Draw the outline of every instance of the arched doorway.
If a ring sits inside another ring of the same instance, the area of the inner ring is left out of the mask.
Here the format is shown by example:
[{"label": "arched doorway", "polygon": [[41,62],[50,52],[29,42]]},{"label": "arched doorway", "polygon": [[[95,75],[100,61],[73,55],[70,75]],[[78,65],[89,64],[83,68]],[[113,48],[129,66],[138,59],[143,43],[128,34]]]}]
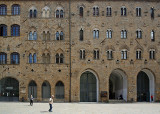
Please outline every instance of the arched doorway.
[{"label": "arched doorway", "polygon": [[45,81],[44,81],[42,85],[42,96],[43,100],[45,98],[50,98],[51,96],[51,88],[49,82]]},{"label": "arched doorway", "polygon": [[64,86],[63,82],[59,81],[56,83],[55,92],[56,99],[64,99]]},{"label": "arched doorway", "polygon": [[155,90],[154,75],[151,73],[152,72],[146,69],[144,69],[138,73],[137,78],[137,101],[140,102],[144,102],[142,101],[149,102],[151,101],[151,94],[153,97],[153,99],[155,94],[154,91]]},{"label": "arched doorway", "polygon": [[37,98],[37,83],[36,85],[35,81],[32,80],[29,84],[28,91],[28,95],[29,99],[32,94],[33,98]]},{"label": "arched doorway", "polygon": [[19,99],[19,83],[16,79],[9,77],[5,78],[4,78],[0,80],[0,101],[18,101]]},{"label": "arched doorway", "polygon": [[121,99],[127,101],[127,78],[124,72],[118,69],[114,70],[113,70],[110,76],[109,81],[109,99]]},{"label": "arched doorway", "polygon": [[97,95],[98,91],[97,82],[96,76],[91,72],[87,71],[83,73],[80,78],[80,102],[97,102],[98,100],[97,96],[99,95]]}]

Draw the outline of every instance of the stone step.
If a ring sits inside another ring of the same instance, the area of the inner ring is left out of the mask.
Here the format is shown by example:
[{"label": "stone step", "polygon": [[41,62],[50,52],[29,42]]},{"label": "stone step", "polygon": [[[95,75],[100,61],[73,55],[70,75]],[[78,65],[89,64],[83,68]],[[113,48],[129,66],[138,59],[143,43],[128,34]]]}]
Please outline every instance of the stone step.
[{"label": "stone step", "polygon": [[125,100],[121,100],[113,99],[114,100],[109,100],[109,103],[125,103],[126,101]]}]

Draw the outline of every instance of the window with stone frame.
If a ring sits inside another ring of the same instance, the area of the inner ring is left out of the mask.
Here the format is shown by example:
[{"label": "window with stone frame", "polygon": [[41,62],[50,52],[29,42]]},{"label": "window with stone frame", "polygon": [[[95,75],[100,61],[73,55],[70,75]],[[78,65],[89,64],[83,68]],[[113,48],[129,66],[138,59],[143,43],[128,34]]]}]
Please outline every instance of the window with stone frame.
[{"label": "window with stone frame", "polygon": [[64,35],[63,31],[57,31],[56,34],[56,40],[64,40]]},{"label": "window with stone frame", "polygon": [[19,53],[15,52],[14,52],[12,53],[11,54],[11,64],[20,64],[20,57]]},{"label": "window with stone frame", "polygon": [[154,19],[154,8],[152,6],[150,10],[151,15],[151,19]]},{"label": "window with stone frame", "polygon": [[85,59],[85,49],[80,49],[80,59],[83,60]]},{"label": "window with stone frame", "polygon": [[93,52],[93,58],[96,60],[100,59],[99,58],[99,50],[98,49],[94,49]]},{"label": "window with stone frame", "polygon": [[29,55],[29,61],[30,65],[32,63],[37,63],[37,57],[36,53],[32,54],[31,52]]},{"label": "window with stone frame", "polygon": [[112,37],[112,30],[110,29],[108,29],[106,33],[106,37],[109,39],[113,38]]},{"label": "window with stone frame", "polygon": [[149,58],[151,59],[155,59],[155,49],[150,49],[149,52]]},{"label": "window with stone frame", "polygon": [[20,15],[20,5],[16,4],[12,5],[12,15]]},{"label": "window with stone frame", "polygon": [[136,59],[140,60],[141,58],[142,60],[142,51],[139,49],[137,49],[136,52]]},{"label": "window with stone frame", "polygon": [[7,26],[5,24],[1,24],[0,27],[0,36],[7,36]]},{"label": "window with stone frame", "polygon": [[50,62],[50,54],[48,53],[43,53],[42,56],[42,62],[46,64],[49,64]]},{"label": "window with stone frame", "polygon": [[55,17],[58,18],[64,18],[64,11],[62,7],[58,7],[55,12]]},{"label": "window with stone frame", "polygon": [[112,10],[111,6],[107,6],[106,11],[107,9],[106,16],[112,16]]},{"label": "window with stone frame", "polygon": [[30,31],[29,34],[29,40],[37,40],[37,32],[35,31]]},{"label": "window with stone frame", "polygon": [[29,10],[29,17],[32,18],[37,18],[37,9],[33,7]]},{"label": "window with stone frame", "polygon": [[121,59],[126,60],[127,58],[127,50],[125,49],[124,48],[121,52]]},{"label": "window with stone frame", "polygon": [[56,63],[59,64],[64,63],[64,57],[63,53],[57,53],[55,57],[56,57]]},{"label": "window with stone frame", "polygon": [[122,6],[121,9],[121,16],[127,16],[127,8],[124,6]]},{"label": "window with stone frame", "polygon": [[99,16],[99,7],[98,6],[94,6],[93,9],[93,16]]},{"label": "window with stone frame", "polygon": [[107,59],[109,60],[113,59],[113,51],[111,50],[107,50]]},{"label": "window with stone frame", "polygon": [[11,36],[20,36],[20,26],[15,24],[11,26]]},{"label": "window with stone frame", "polygon": [[7,15],[7,6],[4,4],[0,4],[0,14],[1,16],[6,15]]},{"label": "window with stone frame", "polygon": [[136,32],[136,38],[142,38],[142,30],[138,29]]},{"label": "window with stone frame", "polygon": [[42,36],[43,41],[50,41],[50,33],[47,29],[46,31],[43,31]]},{"label": "window with stone frame", "polygon": [[42,17],[45,18],[49,18],[50,16],[50,8],[47,6],[45,6],[42,10]]},{"label": "window with stone frame", "polygon": [[0,64],[7,64],[7,54],[3,52],[0,52]]},{"label": "window with stone frame", "polygon": [[79,8],[79,13],[80,17],[83,17],[83,9],[84,9],[81,5]]},{"label": "window with stone frame", "polygon": [[141,9],[142,8],[138,7],[136,9],[136,15],[137,17],[141,17]]},{"label": "window with stone frame", "polygon": [[99,36],[99,30],[98,29],[94,29],[93,32],[93,38],[96,39],[97,38],[98,40]]},{"label": "window with stone frame", "polygon": [[127,31],[126,30],[122,30],[121,33],[121,39],[126,39],[127,37]]}]

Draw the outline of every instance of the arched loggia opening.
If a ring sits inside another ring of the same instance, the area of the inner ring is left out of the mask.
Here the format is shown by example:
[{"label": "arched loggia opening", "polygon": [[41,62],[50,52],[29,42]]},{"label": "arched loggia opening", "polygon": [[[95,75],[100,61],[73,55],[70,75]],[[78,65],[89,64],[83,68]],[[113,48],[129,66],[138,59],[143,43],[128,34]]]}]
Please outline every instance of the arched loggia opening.
[{"label": "arched loggia opening", "polygon": [[155,81],[153,73],[149,70],[148,69],[144,69],[138,73],[137,78],[137,101],[140,102],[147,101],[145,102],[150,102],[151,100],[151,96],[153,96],[153,100],[154,102],[155,94]]},{"label": "arched loggia opening", "polygon": [[[45,98],[50,98],[51,96],[51,87],[48,81],[44,81],[42,85],[42,95],[43,101]],[[48,100],[49,99],[47,99],[47,100]]]},{"label": "arched loggia opening", "polygon": [[80,78],[80,101],[83,102],[98,102],[98,80],[96,76],[96,75],[89,71],[87,71],[83,73]]},{"label": "arched loggia opening", "polygon": [[19,83],[16,79],[9,77],[5,78],[4,78],[0,80],[0,101],[18,101],[19,99]]},{"label": "arched loggia opening", "polygon": [[109,81],[109,99],[119,99],[127,101],[127,78],[125,74],[122,70],[116,69],[117,70],[113,70],[110,76]]},{"label": "arched loggia opening", "polygon": [[37,98],[37,83],[36,85],[35,81],[32,80],[29,84],[28,89],[28,95],[29,99],[32,94],[33,98]]}]

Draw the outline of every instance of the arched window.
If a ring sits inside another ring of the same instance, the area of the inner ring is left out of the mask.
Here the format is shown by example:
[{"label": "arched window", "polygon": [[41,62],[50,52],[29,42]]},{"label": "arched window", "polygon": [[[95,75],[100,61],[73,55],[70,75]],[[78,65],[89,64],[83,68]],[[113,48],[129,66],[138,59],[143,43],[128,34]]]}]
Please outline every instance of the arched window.
[{"label": "arched window", "polygon": [[81,28],[80,33],[80,41],[83,41],[83,30]]},{"label": "arched window", "polygon": [[96,48],[93,52],[94,59],[97,60],[99,59],[99,50],[97,49]]},{"label": "arched window", "polygon": [[3,52],[0,52],[0,64],[7,64],[7,54]]},{"label": "arched window", "polygon": [[33,40],[37,40],[37,35],[36,31],[34,31],[33,36]]},{"label": "arched window", "polygon": [[46,17],[50,18],[49,17],[50,12],[48,8],[46,12]]},{"label": "arched window", "polygon": [[149,58],[151,59],[155,59],[155,49],[150,49],[149,52]]},{"label": "arched window", "polygon": [[93,16],[99,16],[99,9],[96,5],[94,8],[93,6]]},{"label": "arched window", "polygon": [[83,7],[80,7],[79,10],[79,14],[82,18],[83,16]]},{"label": "arched window", "polygon": [[64,18],[63,17],[64,14],[62,8],[60,11],[60,18]]},{"label": "arched window", "polygon": [[136,32],[136,37],[138,38],[142,38],[142,32],[139,28]]},{"label": "arched window", "polygon": [[60,54],[60,63],[64,63],[63,62],[64,57],[63,54]]},{"label": "arched window", "polygon": [[11,28],[11,36],[20,36],[20,26],[18,25],[12,25]]},{"label": "arched window", "polygon": [[95,38],[99,38],[99,30],[93,30],[93,36],[94,40]]},{"label": "arched window", "polygon": [[56,55],[56,63],[59,63],[60,62],[59,59],[60,58],[58,52]]},{"label": "arched window", "polygon": [[55,92],[56,99],[64,99],[64,84],[60,81],[56,83]]},{"label": "arched window", "polygon": [[12,5],[12,15],[20,15],[20,5],[16,4]]},{"label": "arched window", "polygon": [[43,32],[43,39],[45,42],[46,38],[46,34],[44,30]]},{"label": "arched window", "polygon": [[7,15],[7,6],[5,4],[1,4],[0,7],[0,15]]},{"label": "arched window", "polygon": [[50,40],[50,33],[51,32],[47,31],[47,40]]},{"label": "arched window", "polygon": [[151,41],[155,41],[155,34],[154,30],[151,30]]},{"label": "arched window", "polygon": [[51,94],[51,88],[49,82],[45,81],[44,81],[42,85],[42,98],[50,98]]},{"label": "arched window", "polygon": [[113,51],[112,50],[108,50],[107,53],[107,59],[113,59]]},{"label": "arched window", "polygon": [[45,54],[43,52],[42,57],[42,62],[45,63],[46,63]]},{"label": "arched window", "polygon": [[32,17],[36,18],[37,16],[37,11],[38,10],[34,9],[34,16]]},{"label": "arched window", "polygon": [[50,63],[50,55],[49,52],[46,56],[46,63]]},{"label": "arched window", "polygon": [[11,64],[19,64],[20,62],[20,58],[19,53],[15,52],[11,53]]},{"label": "arched window", "polygon": [[112,30],[108,29],[106,33],[107,38],[110,39],[112,38]]},{"label": "arched window", "polygon": [[63,40],[63,32],[61,30],[60,36],[60,40]]},{"label": "arched window", "polygon": [[0,26],[0,36],[7,36],[7,26],[3,24],[1,25]]},{"label": "arched window", "polygon": [[59,18],[59,10],[56,10],[56,18]]},{"label": "arched window", "polygon": [[29,40],[32,40],[33,38],[31,30],[29,33]]},{"label": "arched window", "polygon": [[136,59],[142,59],[142,51],[139,49],[137,49],[136,54]]},{"label": "arched window", "polygon": [[81,49],[80,52],[80,59],[83,59],[84,61],[85,57],[85,49]]},{"label": "arched window", "polygon": [[47,6],[45,6],[42,10],[42,17],[47,18],[49,18],[50,10],[51,9]]},{"label": "arched window", "polygon": [[33,55],[33,63],[37,63],[37,57],[35,52]]},{"label": "arched window", "polygon": [[33,98],[37,98],[37,83],[36,85],[35,81],[32,80],[29,84],[28,91],[28,95],[29,99],[32,94]]},{"label": "arched window", "polygon": [[121,59],[127,59],[127,50],[125,49],[121,51]]},{"label": "arched window", "polygon": [[29,16],[31,19],[33,14],[31,13],[33,13],[31,9],[30,12]]},{"label": "arched window", "polygon": [[127,10],[125,6],[122,6],[121,9],[121,16],[126,16],[127,14]]},{"label": "arched window", "polygon": [[32,56],[31,52],[29,55],[29,63],[33,63]]},{"label": "arched window", "polygon": [[127,37],[127,31],[126,30],[122,30],[121,33],[121,37],[122,39],[126,39]]},{"label": "arched window", "polygon": [[57,30],[56,35],[56,40],[60,40],[59,36],[59,32]]}]

